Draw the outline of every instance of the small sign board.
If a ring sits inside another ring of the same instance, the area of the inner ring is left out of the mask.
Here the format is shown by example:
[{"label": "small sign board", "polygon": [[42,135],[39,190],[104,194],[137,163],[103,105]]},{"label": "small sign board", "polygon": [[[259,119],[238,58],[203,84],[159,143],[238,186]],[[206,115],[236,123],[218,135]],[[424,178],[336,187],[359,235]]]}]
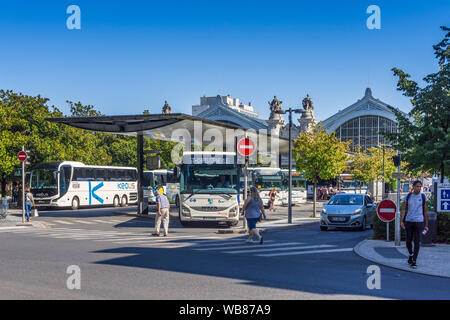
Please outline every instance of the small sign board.
[{"label": "small sign board", "polygon": [[450,212],[450,183],[438,183],[437,186],[437,208],[436,208],[438,212]]},{"label": "small sign board", "polygon": [[24,151],[20,151],[17,155],[18,160],[22,162],[24,162],[27,158],[28,157],[26,152]]},{"label": "small sign board", "polygon": [[255,152],[256,148],[255,144],[252,139],[247,137],[248,138],[243,138],[238,141],[237,146],[237,151],[243,156],[249,156],[253,154]]},{"label": "small sign board", "polygon": [[394,220],[396,215],[397,207],[394,201],[390,200],[384,200],[379,203],[379,204],[377,208],[377,214],[380,220],[384,222],[390,222]]},{"label": "small sign board", "polygon": [[406,174],[402,172],[393,172],[392,174],[392,178],[397,179],[404,179],[406,178]]}]

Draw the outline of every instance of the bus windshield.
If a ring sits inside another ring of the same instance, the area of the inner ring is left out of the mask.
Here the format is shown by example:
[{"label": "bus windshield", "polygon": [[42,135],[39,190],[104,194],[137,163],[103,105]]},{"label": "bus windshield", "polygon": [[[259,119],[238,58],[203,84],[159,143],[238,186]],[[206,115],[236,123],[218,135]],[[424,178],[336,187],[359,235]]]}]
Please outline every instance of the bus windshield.
[{"label": "bus windshield", "polygon": [[282,185],[282,179],[281,175],[277,174],[273,175],[257,175],[255,178],[255,184],[259,189],[264,190],[270,190],[276,187],[280,189],[281,189]]},{"label": "bus windshield", "polygon": [[37,169],[31,171],[30,180],[30,188],[36,190],[48,189],[52,189],[56,190],[58,189],[57,178],[57,174],[58,174],[57,170],[53,169]]},{"label": "bus windshield", "polygon": [[238,182],[238,173],[237,168],[233,165],[184,165],[181,170],[181,180],[180,191],[183,193],[222,193],[237,194],[236,185]]},{"label": "bus windshield", "polygon": [[[295,190],[306,190],[306,180],[301,176],[296,175],[298,176],[293,175],[292,178],[292,189]],[[285,190],[288,190],[289,186],[289,177],[286,175],[283,180],[283,186]]]}]

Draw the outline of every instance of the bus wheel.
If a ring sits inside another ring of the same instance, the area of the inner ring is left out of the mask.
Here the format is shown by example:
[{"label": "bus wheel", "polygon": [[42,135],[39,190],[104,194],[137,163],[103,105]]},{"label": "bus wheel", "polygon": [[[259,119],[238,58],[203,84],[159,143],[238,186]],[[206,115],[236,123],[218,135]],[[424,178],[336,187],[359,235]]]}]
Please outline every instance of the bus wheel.
[{"label": "bus wheel", "polygon": [[121,205],[120,203],[121,207],[126,207],[127,205],[127,198],[124,194],[124,196],[122,196]]},{"label": "bus wheel", "polygon": [[77,210],[79,207],[79,199],[76,197],[75,196],[72,200],[72,207],[71,205],[72,210]]},{"label": "bus wheel", "polygon": [[176,208],[177,206],[179,208],[180,207],[180,203],[178,195],[177,194],[175,201]]},{"label": "bus wheel", "polygon": [[115,207],[119,207],[120,203],[119,200],[119,196],[116,195],[114,198],[113,202],[113,206]]}]

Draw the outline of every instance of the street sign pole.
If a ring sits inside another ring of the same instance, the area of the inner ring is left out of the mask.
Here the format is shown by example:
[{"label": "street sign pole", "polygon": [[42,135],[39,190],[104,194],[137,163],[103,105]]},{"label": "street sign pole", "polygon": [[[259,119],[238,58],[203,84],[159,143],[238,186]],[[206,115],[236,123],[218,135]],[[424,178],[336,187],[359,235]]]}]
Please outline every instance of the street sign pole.
[{"label": "street sign pole", "polygon": [[[248,157],[245,157],[244,177],[244,192],[243,197],[244,203],[247,198],[248,186]],[[247,222],[244,214],[243,219],[243,229],[246,230],[247,228]]]},{"label": "street sign pole", "polygon": [[292,143],[291,139],[292,123],[292,108],[290,108],[289,111],[289,149],[288,170],[289,183],[288,198],[288,223],[291,224],[292,222],[292,182],[291,169],[292,163],[291,165],[292,153]]},{"label": "street sign pole", "polygon": [[[400,230],[400,177],[398,177],[397,180],[397,211],[395,219],[395,246],[400,246],[401,235]],[[398,167],[398,173],[400,176],[401,168],[401,155],[399,151],[398,153],[399,160]]]},{"label": "street sign pole", "polygon": [[[22,223],[26,222],[25,221],[25,162],[27,160],[25,160],[23,161],[22,162]],[[22,151],[25,151],[24,146],[22,146]]]}]

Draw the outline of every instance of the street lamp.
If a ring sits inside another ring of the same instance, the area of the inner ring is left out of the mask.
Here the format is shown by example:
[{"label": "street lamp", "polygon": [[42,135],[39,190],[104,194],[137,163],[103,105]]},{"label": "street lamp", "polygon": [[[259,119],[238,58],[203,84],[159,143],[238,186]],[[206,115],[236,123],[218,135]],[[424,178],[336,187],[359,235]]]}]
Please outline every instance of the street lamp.
[{"label": "street lamp", "polygon": [[[275,111],[275,113],[280,114],[284,114],[289,111],[289,137],[288,135],[289,143],[289,147],[288,168],[289,186],[288,189],[288,223],[292,223],[292,196],[291,198],[292,182],[291,170],[292,148],[291,135],[292,135],[291,131],[292,127],[292,113],[304,113],[305,111],[306,110],[298,109],[294,109],[290,108],[287,110],[279,110]],[[281,162],[280,165],[281,167]]]}]

